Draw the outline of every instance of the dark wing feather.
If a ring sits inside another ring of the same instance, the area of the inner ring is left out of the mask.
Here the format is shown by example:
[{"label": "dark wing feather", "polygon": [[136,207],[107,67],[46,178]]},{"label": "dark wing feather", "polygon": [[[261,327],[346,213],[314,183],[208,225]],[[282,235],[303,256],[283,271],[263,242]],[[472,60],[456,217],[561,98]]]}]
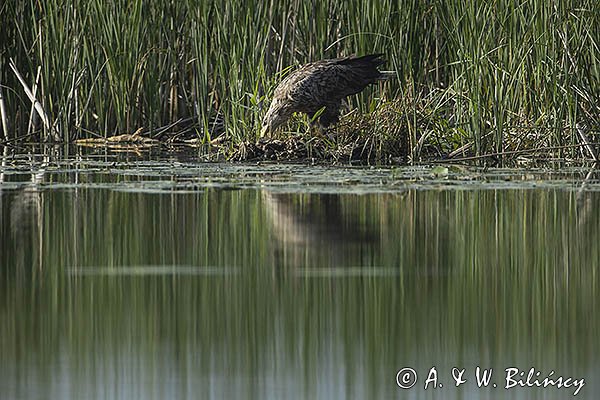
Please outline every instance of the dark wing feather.
[{"label": "dark wing feather", "polygon": [[278,87],[275,92],[275,97],[287,100],[294,111],[314,113],[324,106],[339,106],[340,101],[346,97],[360,92],[368,85],[377,81],[382,76],[377,67],[384,62],[379,54],[360,57],[350,57],[319,61],[305,65],[287,77]]}]

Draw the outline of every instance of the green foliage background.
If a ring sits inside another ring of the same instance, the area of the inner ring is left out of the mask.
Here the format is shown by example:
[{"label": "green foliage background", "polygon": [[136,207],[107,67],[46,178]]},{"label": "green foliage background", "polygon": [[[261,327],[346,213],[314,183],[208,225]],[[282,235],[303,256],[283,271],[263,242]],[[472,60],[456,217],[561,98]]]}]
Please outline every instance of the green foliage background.
[{"label": "green foliage background", "polygon": [[450,146],[472,140],[478,153],[506,149],[514,140],[558,146],[578,143],[576,124],[592,134],[598,129],[600,88],[599,8],[595,0],[567,1],[376,1],[260,1],[256,0],[152,2],[148,1],[14,0],[0,4],[0,76],[9,125],[8,138],[26,134],[31,106],[8,63],[11,58],[30,86],[35,80],[37,69],[41,66],[38,96],[62,140],[135,131],[139,127],[154,129],[190,116],[199,122],[198,136],[204,137],[211,119],[218,113],[223,116],[228,135],[237,141],[254,137],[279,73],[289,66],[327,57],[382,52],[388,60],[387,69],[398,71],[399,80],[387,83],[383,89],[368,91],[353,102],[366,112],[371,105],[398,98],[404,103],[397,111],[406,115],[413,144],[430,131],[446,138]]}]

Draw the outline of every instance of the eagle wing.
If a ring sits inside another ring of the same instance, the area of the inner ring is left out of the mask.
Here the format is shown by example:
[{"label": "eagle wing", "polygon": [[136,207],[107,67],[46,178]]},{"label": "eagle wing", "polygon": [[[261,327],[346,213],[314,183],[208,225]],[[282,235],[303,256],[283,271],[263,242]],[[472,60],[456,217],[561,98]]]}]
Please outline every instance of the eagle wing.
[{"label": "eagle wing", "polygon": [[343,98],[361,92],[368,84],[373,83],[381,78],[381,72],[377,70],[378,65],[382,64],[381,55],[370,55],[362,57],[351,57],[313,62],[302,67],[284,79],[274,92],[275,97],[286,100],[295,111],[299,112],[314,113],[324,106],[338,105]]}]

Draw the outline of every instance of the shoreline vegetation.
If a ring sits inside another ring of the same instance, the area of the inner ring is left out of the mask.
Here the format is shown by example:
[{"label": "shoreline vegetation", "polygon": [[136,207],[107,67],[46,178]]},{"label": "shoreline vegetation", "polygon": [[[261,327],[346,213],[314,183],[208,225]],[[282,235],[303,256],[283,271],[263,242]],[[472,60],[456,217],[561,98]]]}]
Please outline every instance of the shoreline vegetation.
[{"label": "shoreline vegetation", "polygon": [[[520,158],[598,161],[600,149],[600,10],[595,0],[554,2],[501,0],[474,2],[413,1],[345,2],[235,0],[228,2],[186,0],[178,2],[51,0],[41,2],[16,0],[0,4],[0,145],[14,146],[18,143],[74,143],[84,146],[132,145],[141,147],[168,144],[206,146],[216,159],[241,160],[316,160],[409,163],[431,160],[508,161]],[[399,78],[372,86],[348,100],[339,123],[320,135],[310,131],[307,119],[297,116],[271,140],[259,139],[260,122],[269,105],[275,87],[294,67],[320,59],[382,52],[387,62],[381,69],[395,71]]]}]

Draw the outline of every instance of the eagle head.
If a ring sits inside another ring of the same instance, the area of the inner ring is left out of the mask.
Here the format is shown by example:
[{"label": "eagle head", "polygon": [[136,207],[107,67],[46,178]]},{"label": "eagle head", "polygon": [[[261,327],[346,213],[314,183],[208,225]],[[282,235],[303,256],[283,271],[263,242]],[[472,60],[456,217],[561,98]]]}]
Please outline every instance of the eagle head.
[{"label": "eagle head", "polygon": [[263,137],[266,135],[270,136],[275,130],[289,119],[293,112],[289,104],[286,100],[275,97],[272,101],[270,106],[262,122],[261,137]]}]

